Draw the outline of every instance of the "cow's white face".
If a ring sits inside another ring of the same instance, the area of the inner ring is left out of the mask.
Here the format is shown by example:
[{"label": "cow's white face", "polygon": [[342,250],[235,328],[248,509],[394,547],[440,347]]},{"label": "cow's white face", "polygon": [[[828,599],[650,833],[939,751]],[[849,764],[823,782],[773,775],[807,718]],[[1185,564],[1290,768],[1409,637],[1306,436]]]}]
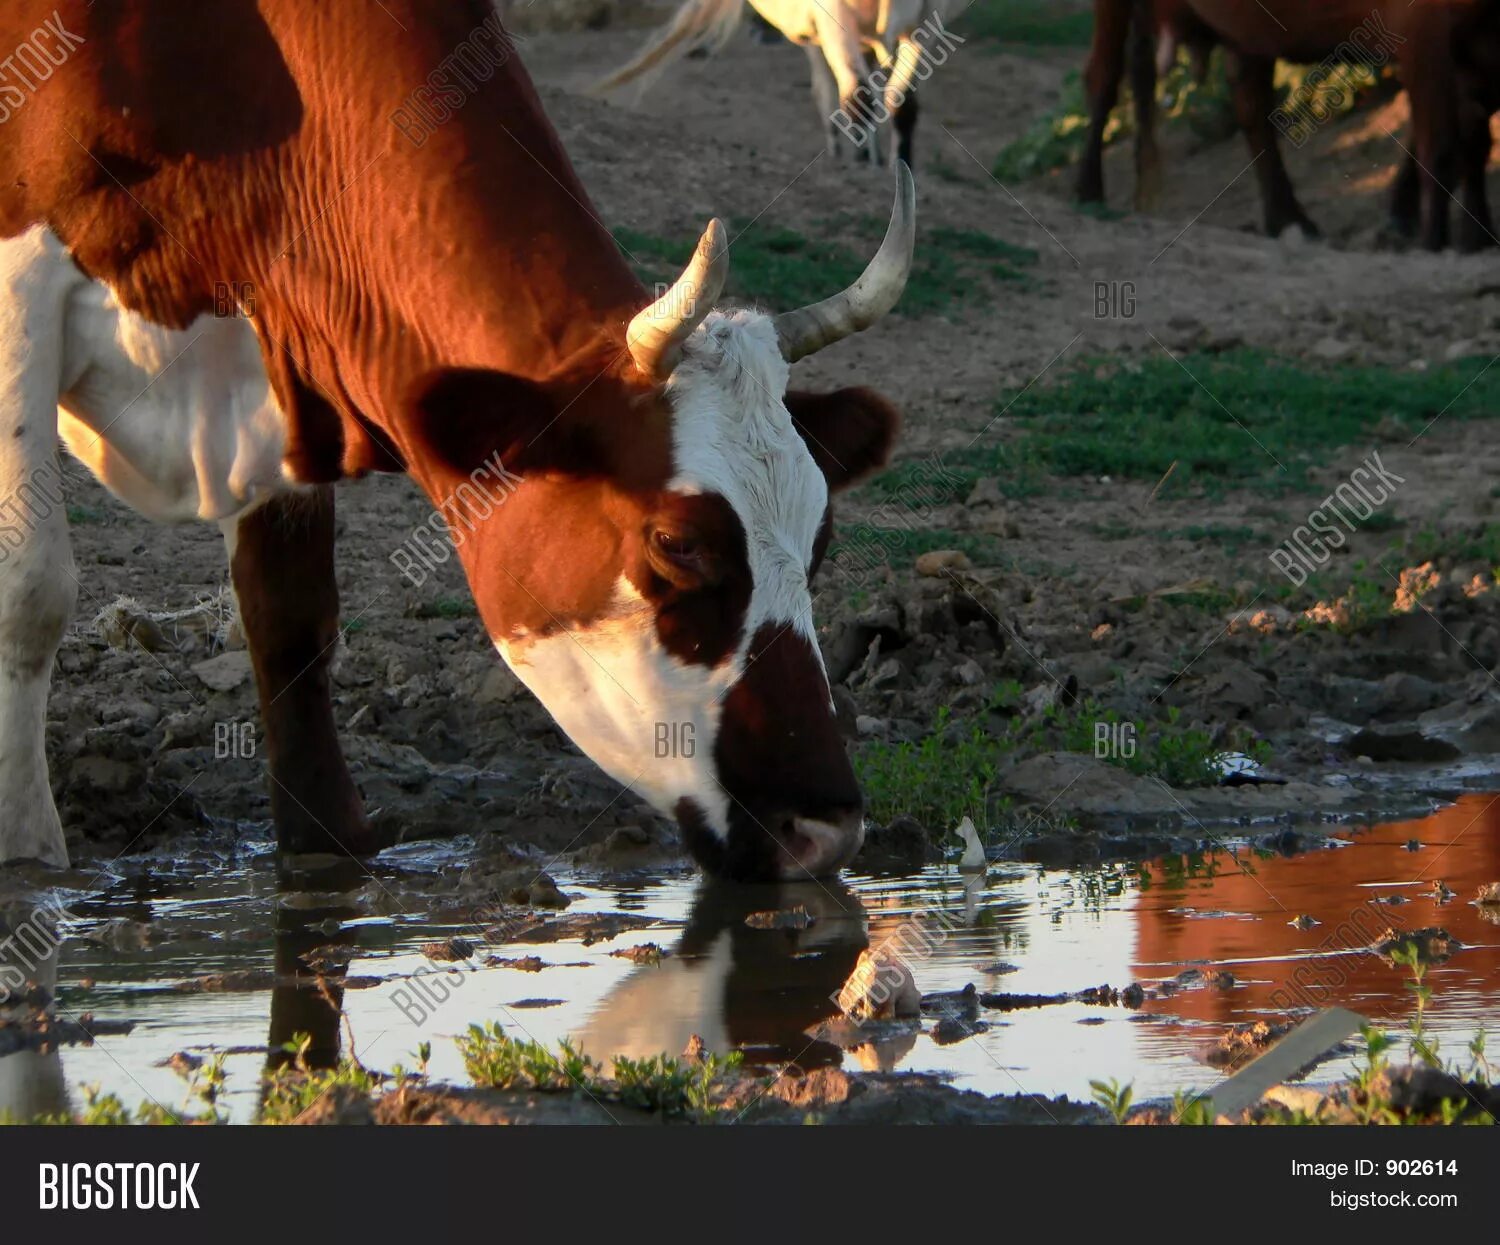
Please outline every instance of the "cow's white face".
[{"label": "cow's white face", "polygon": [[512,630],[494,636],[501,654],[577,745],[617,780],[679,820],[695,853],[711,868],[741,876],[805,878],[829,873],[850,859],[862,841],[861,801],[834,719],[830,690],[815,635],[809,582],[829,532],[829,483],[787,407],[787,373],[769,317],[752,312],[711,313],[688,341],[662,392],[670,413],[670,478],[642,513],[637,553],[631,532],[621,534],[607,602],[596,614],[534,633]]}]

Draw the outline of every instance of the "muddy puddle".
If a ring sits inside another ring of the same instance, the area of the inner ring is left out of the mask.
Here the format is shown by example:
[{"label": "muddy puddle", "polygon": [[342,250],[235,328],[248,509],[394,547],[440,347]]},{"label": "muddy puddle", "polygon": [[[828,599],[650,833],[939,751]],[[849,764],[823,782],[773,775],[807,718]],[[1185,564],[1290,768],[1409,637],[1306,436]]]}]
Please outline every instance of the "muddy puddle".
[{"label": "muddy puddle", "polygon": [[[398,848],[370,870],[322,862],[280,877],[270,847],[240,851],[230,863],[204,853],[118,862],[95,884],[54,892],[64,940],[31,976],[55,993],[58,1019],[115,1029],[92,1044],[0,1056],[0,1108],[20,1116],[79,1107],[83,1086],[97,1084],[126,1102],[182,1103],[185,1085],[169,1061],[227,1051],[225,1106],[236,1120],[254,1118],[261,1069],[296,1032],[311,1035],[310,1058],[327,1062],[352,1045],[366,1066],[388,1070],[430,1041],[432,1076],[463,1084],[464,1071],[450,1038],[474,1022],[500,1021],[508,1033],[549,1043],[567,1036],[596,1056],[680,1052],[695,1033],[713,1050],[742,1049],[751,1063],[938,1072],[980,1092],[1086,1096],[1091,1077],[1134,1082],[1138,1100],[1214,1083],[1225,1072],[1211,1051],[1230,1028],[1338,1003],[1395,1029],[1411,1015],[1410,973],[1369,948],[1388,929],[1445,928],[1450,952],[1431,966],[1429,1028],[1456,1057],[1475,1030],[1500,1019],[1500,910],[1471,903],[1480,885],[1500,879],[1500,796],[1471,796],[1424,819],[1340,832],[1322,848],[1287,857],[1227,840],[1221,851],[1087,871],[995,863],[985,877],[938,866],[907,877],[852,876],[843,884],[740,888],[706,883],[690,872],[611,882],[553,871],[568,907],[529,910],[489,891],[484,854],[465,841]],[[866,945],[900,947],[927,1001],[922,1020],[855,1028],[835,1023],[833,998]],[[1332,1054],[1312,1076],[1330,1080],[1353,1063],[1349,1052]],[[12,894],[6,910],[13,931],[25,915]],[[806,911],[774,920],[756,913]]]}]

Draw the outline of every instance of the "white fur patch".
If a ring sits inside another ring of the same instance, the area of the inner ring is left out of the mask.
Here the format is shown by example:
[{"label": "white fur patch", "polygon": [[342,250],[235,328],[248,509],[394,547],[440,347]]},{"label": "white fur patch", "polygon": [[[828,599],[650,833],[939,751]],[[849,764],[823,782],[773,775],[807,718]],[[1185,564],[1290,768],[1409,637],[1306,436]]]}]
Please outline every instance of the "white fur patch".
[{"label": "white fur patch", "polygon": [[729,661],[713,669],[681,662],[665,651],[657,636],[654,609],[621,575],[609,613],[588,625],[544,636],[495,639],[498,650],[514,672],[542,702],[569,737],[603,770],[669,815],[681,797],[693,798],[720,834],[727,828],[727,799],[716,779],[712,753],[725,693],[739,675],[739,663]]},{"label": "white fur patch", "polygon": [[685,494],[718,493],[729,503],[744,529],[753,589],[739,656],[760,625],[790,625],[817,650],[807,575],[829,495],[827,485],[784,405],[790,367],[782,359],[771,320],[758,312],[712,313],[687,345],[684,358],[668,382],[667,392],[676,414],[673,427],[675,475],[668,488]]}]

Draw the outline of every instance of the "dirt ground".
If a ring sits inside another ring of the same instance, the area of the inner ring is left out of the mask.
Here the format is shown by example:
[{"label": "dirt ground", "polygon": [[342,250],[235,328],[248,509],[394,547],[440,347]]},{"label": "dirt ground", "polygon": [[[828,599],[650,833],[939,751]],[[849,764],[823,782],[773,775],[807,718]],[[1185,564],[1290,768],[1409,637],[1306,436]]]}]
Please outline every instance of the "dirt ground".
[{"label": "dirt ground", "polygon": [[[1265,738],[1293,786],[1167,796],[1117,782],[1100,806],[1091,758],[1061,781],[1041,757],[1013,785],[1017,798],[1062,812],[1245,817],[1349,808],[1349,772],[1375,774],[1335,741],[1352,728],[1440,716],[1414,732],[1459,739],[1438,757],[1397,743],[1375,761],[1427,761],[1500,752],[1494,669],[1500,662],[1500,597],[1440,589],[1429,611],[1396,617],[1353,638],[1275,626],[1264,547],[1229,553],[1214,543],[1161,536],[1190,526],[1252,524],[1277,544],[1317,500],[1229,491],[1213,499],[1100,476],[1010,502],[981,492],[921,516],[933,529],[992,532],[1002,538],[1005,563],[934,581],[898,563],[860,595],[829,591],[817,602],[827,650],[854,651],[838,693],[852,730],[887,739],[915,737],[936,705],[976,706],[981,688],[1007,677],[1029,689],[1068,682],[1128,711],[1161,702],[1216,731],[1238,722]],[[1204,146],[1168,135],[1168,194],[1155,216],[1083,216],[1067,201],[1068,173],[1006,188],[986,172],[1000,148],[1053,106],[1082,50],[972,44],[958,48],[925,86],[917,152],[920,228],[971,227],[1039,252],[1030,282],[945,315],[901,316],[799,365],[794,384],[810,388],[869,383],[892,397],[906,413],[900,461],[1013,435],[994,400],[1091,354],[1131,359],[1240,345],[1315,364],[1337,359],[1420,369],[1460,355],[1500,355],[1500,272],[1495,257],[1398,253],[1379,244],[1385,189],[1402,154],[1404,100],[1328,127],[1287,161],[1304,203],[1330,240],[1301,246],[1260,237],[1258,200],[1239,140]],[[484,831],[550,851],[647,840],[670,855],[673,831],[585,762],[496,659],[477,622],[455,561],[415,588],[389,559],[429,507],[404,478],[373,478],[340,488],[340,584],[348,633],[336,680],[338,718],[366,804],[402,838]],[[218,651],[204,627],[163,622],[168,644],[111,646],[94,618],[124,595],[155,615],[222,598],[227,580],[222,542],[215,528],[154,526],[114,501],[73,464],[73,539],[85,594],[59,659],[47,730],[53,778],[75,856],[103,855],[176,836],[263,831],[269,814],[261,761],[224,744],[257,715],[249,671],[233,656],[208,669],[211,688],[192,667]],[[822,237],[832,212],[885,213],[887,176],[822,155],[800,49],[738,37],[717,57],[683,63],[639,103],[582,98],[579,87],[635,50],[639,27],[528,36],[521,53],[605,223],[661,237],[695,236],[710,216],[754,218]],[[1437,422],[1423,436],[1344,448],[1325,465],[1330,488],[1373,447],[1406,479],[1396,509],[1412,524],[1493,517],[1497,449],[1484,422]],[[1096,318],[1096,282],[1134,282],[1133,318]],[[1222,587],[1236,606],[1217,611],[1176,603],[1167,589],[1203,581]],[[1112,202],[1123,208],[1131,193],[1128,152],[1112,151],[1106,173]],[[868,514],[880,501],[868,488],[844,502],[840,522]],[[1383,543],[1373,534],[1353,538],[1353,555]]]}]

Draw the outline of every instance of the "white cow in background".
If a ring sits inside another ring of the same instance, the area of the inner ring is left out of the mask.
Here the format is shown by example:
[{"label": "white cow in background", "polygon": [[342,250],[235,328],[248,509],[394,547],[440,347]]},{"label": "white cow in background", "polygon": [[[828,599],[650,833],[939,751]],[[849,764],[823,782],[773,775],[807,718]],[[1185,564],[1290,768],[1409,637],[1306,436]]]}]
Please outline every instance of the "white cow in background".
[{"label": "white cow in background", "polygon": [[[912,164],[912,139],[917,116],[915,86],[963,40],[944,28],[944,17],[961,8],[961,0],[749,0],[759,14],[808,53],[814,97],[830,155],[841,151],[840,135],[852,142],[856,157],[883,164],[892,121],[897,138],[897,157]],[[721,48],[738,26],[748,0],[688,0],[670,21],[632,60],[593,86],[599,94],[634,81],[650,82],[659,73],[697,48]]]}]

